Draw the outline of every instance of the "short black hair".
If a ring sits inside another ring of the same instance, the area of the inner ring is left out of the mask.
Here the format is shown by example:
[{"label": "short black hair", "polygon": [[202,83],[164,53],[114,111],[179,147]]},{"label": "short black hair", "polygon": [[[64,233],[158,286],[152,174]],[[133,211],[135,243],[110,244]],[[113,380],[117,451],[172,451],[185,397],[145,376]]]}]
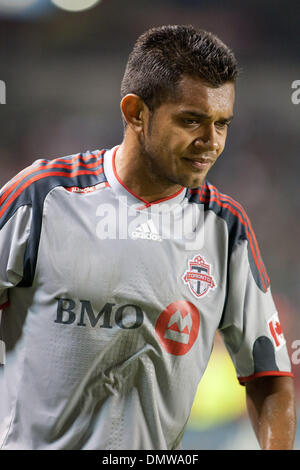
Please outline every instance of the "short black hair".
[{"label": "short black hair", "polygon": [[200,29],[196,29],[190,25],[167,25],[149,29],[138,38],[129,56],[121,86],[121,98],[130,93],[138,94],[151,111],[167,100],[175,97],[178,82],[184,75],[201,79],[216,88],[227,82],[235,82],[238,74],[237,62],[233,53],[216,35]]}]

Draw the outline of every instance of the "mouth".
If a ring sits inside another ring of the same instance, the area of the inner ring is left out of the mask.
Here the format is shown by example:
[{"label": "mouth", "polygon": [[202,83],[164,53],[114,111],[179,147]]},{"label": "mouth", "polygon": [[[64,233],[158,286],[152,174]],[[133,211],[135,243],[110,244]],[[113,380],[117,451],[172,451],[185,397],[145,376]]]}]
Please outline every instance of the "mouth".
[{"label": "mouth", "polygon": [[190,166],[194,169],[199,170],[204,170],[208,169],[211,164],[212,164],[212,160],[211,159],[198,157],[199,158],[183,158],[184,161]]}]

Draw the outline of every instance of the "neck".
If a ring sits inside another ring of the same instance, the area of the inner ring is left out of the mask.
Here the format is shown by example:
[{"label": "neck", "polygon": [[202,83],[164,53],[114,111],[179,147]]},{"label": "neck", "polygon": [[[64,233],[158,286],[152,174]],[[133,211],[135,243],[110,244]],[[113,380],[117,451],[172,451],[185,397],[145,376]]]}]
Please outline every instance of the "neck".
[{"label": "neck", "polygon": [[156,175],[151,168],[151,163],[142,152],[138,142],[134,142],[125,136],[124,140],[116,152],[115,161],[115,165],[117,174],[122,183],[140,198],[148,202],[152,202],[172,196],[182,189],[182,186],[168,181],[159,175]]}]

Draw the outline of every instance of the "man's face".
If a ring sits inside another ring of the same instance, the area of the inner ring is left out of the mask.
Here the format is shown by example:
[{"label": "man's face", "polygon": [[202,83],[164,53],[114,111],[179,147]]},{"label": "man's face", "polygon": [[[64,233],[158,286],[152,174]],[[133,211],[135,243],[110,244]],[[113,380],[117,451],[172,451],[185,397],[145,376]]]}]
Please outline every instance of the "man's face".
[{"label": "man's face", "polygon": [[224,149],[228,126],[233,116],[234,94],[234,83],[228,82],[217,88],[213,88],[199,79],[188,77],[183,77],[178,86],[177,100],[165,102],[148,115],[148,119],[145,123],[144,130],[139,137],[142,154],[146,159],[153,177],[163,184],[179,184],[186,187],[194,188],[202,184],[208,172]]}]

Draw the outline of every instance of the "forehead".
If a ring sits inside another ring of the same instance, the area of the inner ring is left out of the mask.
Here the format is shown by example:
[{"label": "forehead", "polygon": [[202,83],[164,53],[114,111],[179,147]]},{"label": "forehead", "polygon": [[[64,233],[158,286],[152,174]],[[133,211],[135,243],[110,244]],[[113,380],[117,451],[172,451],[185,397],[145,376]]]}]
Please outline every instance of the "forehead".
[{"label": "forehead", "polygon": [[189,77],[183,77],[179,82],[175,99],[169,103],[172,107],[177,109],[178,111],[182,111],[187,108],[196,112],[199,111],[209,114],[228,114],[226,113],[232,114],[234,104],[235,92],[235,88],[233,82],[228,82],[218,87],[214,87],[197,78]]}]

